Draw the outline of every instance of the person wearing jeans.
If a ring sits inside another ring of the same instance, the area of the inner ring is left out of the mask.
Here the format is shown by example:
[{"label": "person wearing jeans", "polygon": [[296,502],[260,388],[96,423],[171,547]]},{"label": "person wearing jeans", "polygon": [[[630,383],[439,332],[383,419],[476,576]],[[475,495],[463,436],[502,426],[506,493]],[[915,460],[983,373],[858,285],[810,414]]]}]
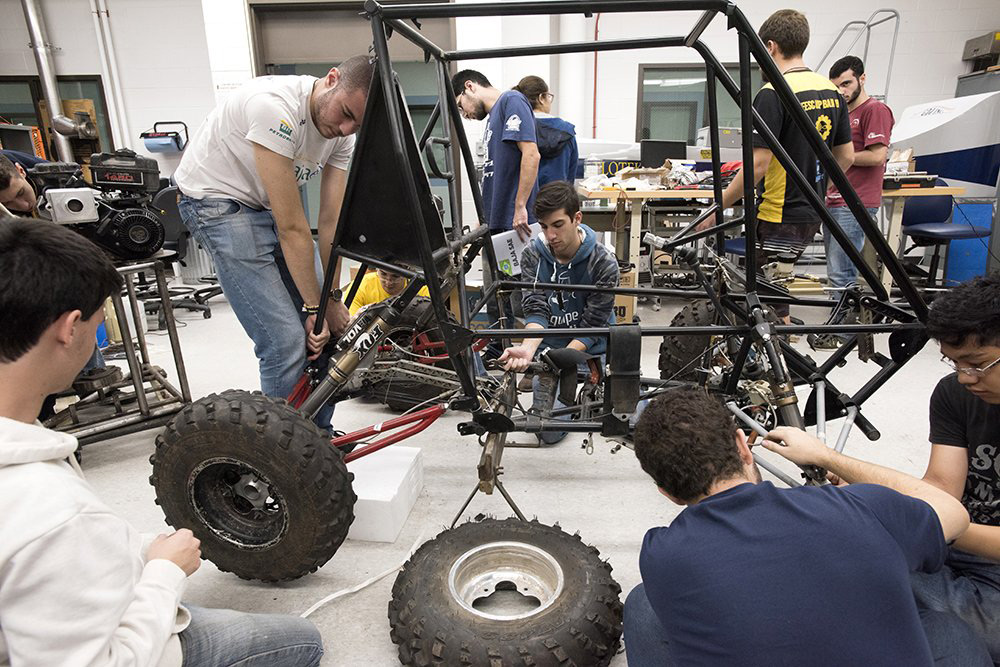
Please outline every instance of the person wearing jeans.
[{"label": "person wearing jeans", "polygon": [[[285,398],[290,395],[304,368],[306,355],[302,332],[308,317],[303,310],[304,302],[288,269],[271,211],[256,210],[236,200],[217,198],[195,199],[182,195],[179,201],[180,213],[193,238],[211,255],[219,281],[238,320],[255,344],[254,350],[259,362],[261,391],[266,395]],[[329,427],[333,406],[325,406],[315,420],[323,428]],[[321,281],[322,277],[317,268],[316,280]]]},{"label": "person wearing jeans", "polygon": [[[618,264],[611,252],[597,241],[596,234],[582,222],[579,198],[574,186],[564,181],[552,181],[539,191],[533,208],[543,232],[525,247],[521,255],[522,281],[528,282],[617,287],[619,280]],[[613,310],[614,294],[607,292],[575,292],[525,288],[522,303],[527,329],[607,327],[615,321]],[[604,356],[608,341],[603,337],[547,336],[543,338],[527,338],[520,344],[506,348],[498,359],[508,371],[524,372],[540,350],[548,348],[569,348],[595,356]],[[553,388],[541,388],[538,376],[533,379],[534,409],[544,417],[549,416]],[[539,433],[539,439],[546,444],[554,444],[566,436],[565,432]]]},{"label": "person wearing jeans", "polygon": [[[346,171],[353,152],[354,136],[362,123],[374,65],[368,56],[354,56],[321,78],[306,76],[271,76],[255,78],[231,93],[210,115],[191,141],[174,176],[179,192],[179,211],[184,224],[215,261],[219,283],[244,329],[254,342],[260,369],[261,388],[266,395],[287,398],[308,361],[319,356],[332,333],[339,334],[349,322],[347,307],[322,292],[322,268],[327,266],[346,185]],[[317,251],[301,200],[300,187],[319,174],[321,195],[317,223],[321,255]],[[314,333],[321,302],[329,299],[325,320]],[[329,409],[315,419],[320,427],[329,428]]]},{"label": "person wearing jeans", "polygon": [[1000,277],[993,275],[971,279],[937,296],[929,308],[925,333],[940,344],[942,358],[954,372],[939,380],[929,402],[931,455],[923,479],[960,500],[968,511],[972,522],[966,533],[953,544],[940,572],[913,575],[912,586],[919,607],[935,611],[950,611],[963,619],[988,643],[994,662],[1000,662]]},{"label": "person wearing jeans", "polygon": [[109,295],[121,289],[123,279],[105,255],[93,243],[64,226],[0,218],[0,313],[0,421],[0,573],[0,665],[211,667],[235,665],[266,667],[316,667],[323,653],[322,639],[312,622],[298,617],[184,607],[181,600],[189,578],[201,565],[200,541],[184,526],[165,535],[142,536],[101,500],[86,480],[73,453],[78,445],[76,437],[45,428],[35,420],[45,396],[65,389],[92,355],[96,331],[104,319],[102,305]]},{"label": "person wearing jeans", "polygon": [[[845,288],[857,283],[858,270],[832,234],[827,231],[824,235],[824,242],[826,255],[828,284],[835,288]],[[860,253],[864,247],[865,239],[864,232],[851,210],[845,206],[828,208],[830,214],[847,236],[855,249]],[[871,218],[876,220],[879,210],[878,206],[866,209]]]},{"label": "person wearing jeans", "polygon": [[[849,114],[853,155],[853,164],[846,172],[846,177],[872,219],[876,218],[881,202],[883,178],[888,151],[888,145],[894,121],[890,108],[880,101],[870,97],[865,90],[866,77],[863,63],[859,57],[849,55],[835,61],[828,75],[846,103]],[[824,239],[827,262],[828,285],[832,288],[841,290],[855,284],[858,278],[858,269],[829,230],[824,230]],[[859,253],[864,246],[865,236],[860,224],[847,206],[842,194],[831,185],[825,200],[828,211]],[[838,347],[845,337],[838,335],[821,335],[810,335],[809,342],[815,349],[832,349]]]}]

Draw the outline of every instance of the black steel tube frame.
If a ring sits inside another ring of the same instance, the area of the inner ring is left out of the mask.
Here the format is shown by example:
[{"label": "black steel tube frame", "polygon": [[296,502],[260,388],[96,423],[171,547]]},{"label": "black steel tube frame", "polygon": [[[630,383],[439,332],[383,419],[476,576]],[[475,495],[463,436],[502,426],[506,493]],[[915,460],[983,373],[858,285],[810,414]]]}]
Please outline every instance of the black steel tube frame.
[{"label": "black steel tube frame", "polygon": [[[705,62],[710,121],[716,224],[723,224],[721,173],[718,140],[718,106],[715,83],[719,82],[740,106],[744,128],[753,128],[765,139],[773,153],[810,201],[820,218],[857,266],[880,302],[889,298],[873,270],[867,266],[775,137],[752,106],[749,63],[752,56],[774,86],[780,100],[815,151],[823,168],[839,190],[920,323],[926,316],[926,305],[904,272],[902,266],[877,229],[827,147],[813,127],[742,12],[727,0],[551,0],[519,2],[383,5],[376,0],[367,0],[364,8],[372,26],[377,68],[376,84],[382,88],[390,120],[393,147],[402,168],[409,164],[401,129],[402,120],[387,45],[387,27],[424,50],[426,60],[438,61],[440,101],[434,110],[443,122],[446,137],[440,142],[453,149],[456,142],[471,188],[479,226],[485,223],[481,192],[475,184],[475,166],[449,79],[449,62],[479,58],[602,51],[662,46],[695,48]],[[443,51],[405,21],[411,19],[483,16],[543,15],[639,12],[699,11],[703,13],[687,36],[678,36],[463,51]],[[477,241],[462,260],[458,246],[462,240],[461,205],[448,150],[446,162],[453,226],[449,248],[431,249],[411,170],[403,168],[407,205],[420,213],[417,232],[421,258],[421,271],[410,273],[427,277],[435,314],[441,323],[447,318],[435,266],[445,256],[450,256],[459,294],[462,327],[468,330],[469,320],[464,274],[481,241],[484,263],[496,273],[497,261],[489,239]],[[756,216],[752,177],[744,181],[744,220],[748,243],[745,294],[723,293],[719,299],[748,325],[697,327],[645,327],[642,335],[728,335],[745,336],[738,362],[745,361],[754,314],[765,303],[784,303],[830,307],[834,300],[757,294],[755,226]],[[718,12],[728,17],[728,27],[736,31],[740,41],[740,83],[739,87],[699,38]],[[503,280],[486,289],[473,314],[495,295],[502,299],[511,288],[536,286],[548,289],[571,289],[692,298],[698,291],[615,288],[521,283]],[[862,325],[773,326],[773,333],[825,333],[870,334],[921,328],[919,323],[883,323]],[[475,336],[504,339],[556,335],[609,336],[608,328],[552,329],[540,332],[503,328],[478,331]],[[824,378],[848,352],[837,353],[820,368],[785,344],[780,346],[791,374]],[[851,400],[857,406],[903,364],[894,362],[885,365]],[[469,363],[456,370],[465,396],[476,396]],[[752,134],[746,131],[743,138],[744,166],[752,174]],[[446,336],[449,354],[454,357],[468,353],[458,342]],[[337,252],[336,243],[331,252],[378,267],[374,258]],[[431,139],[432,122],[419,139],[421,148]],[[332,263],[324,282],[324,294],[331,288]],[[745,304],[745,310],[733,303],[734,298]],[[844,348],[856,346],[856,336]]]}]

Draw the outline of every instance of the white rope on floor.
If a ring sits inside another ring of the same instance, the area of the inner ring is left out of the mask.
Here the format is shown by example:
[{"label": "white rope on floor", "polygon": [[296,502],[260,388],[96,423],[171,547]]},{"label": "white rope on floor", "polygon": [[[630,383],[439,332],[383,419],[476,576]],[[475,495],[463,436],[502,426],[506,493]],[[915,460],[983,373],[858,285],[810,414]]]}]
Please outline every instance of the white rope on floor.
[{"label": "white rope on floor", "polygon": [[333,593],[321,599],[300,615],[304,619],[328,603],[345,596],[356,593],[390,575],[401,570],[406,563],[424,541],[424,534],[422,531],[416,540],[401,563],[356,585]]}]

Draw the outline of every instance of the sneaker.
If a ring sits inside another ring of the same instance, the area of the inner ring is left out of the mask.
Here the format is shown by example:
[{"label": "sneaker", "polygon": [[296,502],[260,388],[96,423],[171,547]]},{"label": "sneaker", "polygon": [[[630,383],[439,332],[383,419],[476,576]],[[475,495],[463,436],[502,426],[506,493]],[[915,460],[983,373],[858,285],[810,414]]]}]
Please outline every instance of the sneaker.
[{"label": "sneaker", "polygon": [[836,350],[842,345],[843,339],[839,336],[835,334],[808,334],[807,341],[810,347],[814,350]]}]

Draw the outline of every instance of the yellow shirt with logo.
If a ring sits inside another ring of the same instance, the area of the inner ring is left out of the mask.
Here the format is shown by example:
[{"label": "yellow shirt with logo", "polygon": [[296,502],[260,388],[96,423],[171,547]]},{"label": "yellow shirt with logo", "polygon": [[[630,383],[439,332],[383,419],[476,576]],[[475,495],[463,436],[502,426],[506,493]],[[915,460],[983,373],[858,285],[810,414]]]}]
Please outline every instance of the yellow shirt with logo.
[{"label": "yellow shirt with logo", "polygon": [[[823,140],[830,148],[851,142],[851,132],[846,103],[828,78],[807,70],[786,72],[784,78]],[[804,134],[800,131],[782,105],[771,83],[767,83],[758,93],[754,100],[754,107],[796,165],[823,201],[826,191],[826,176]],[[763,180],[763,193],[757,216],[759,220],[777,223],[818,222],[818,215],[775,156],[770,163]],[[754,131],[752,144],[756,147],[770,148],[762,136]]]},{"label": "yellow shirt with logo", "polygon": [[[380,282],[377,273],[373,272],[369,272],[362,280],[361,284],[349,308],[350,314],[354,316],[362,307],[388,299],[391,295],[385,291]],[[419,296],[429,297],[428,289],[425,285],[418,293]],[[343,290],[345,294],[345,296],[351,285],[347,285]]]}]

